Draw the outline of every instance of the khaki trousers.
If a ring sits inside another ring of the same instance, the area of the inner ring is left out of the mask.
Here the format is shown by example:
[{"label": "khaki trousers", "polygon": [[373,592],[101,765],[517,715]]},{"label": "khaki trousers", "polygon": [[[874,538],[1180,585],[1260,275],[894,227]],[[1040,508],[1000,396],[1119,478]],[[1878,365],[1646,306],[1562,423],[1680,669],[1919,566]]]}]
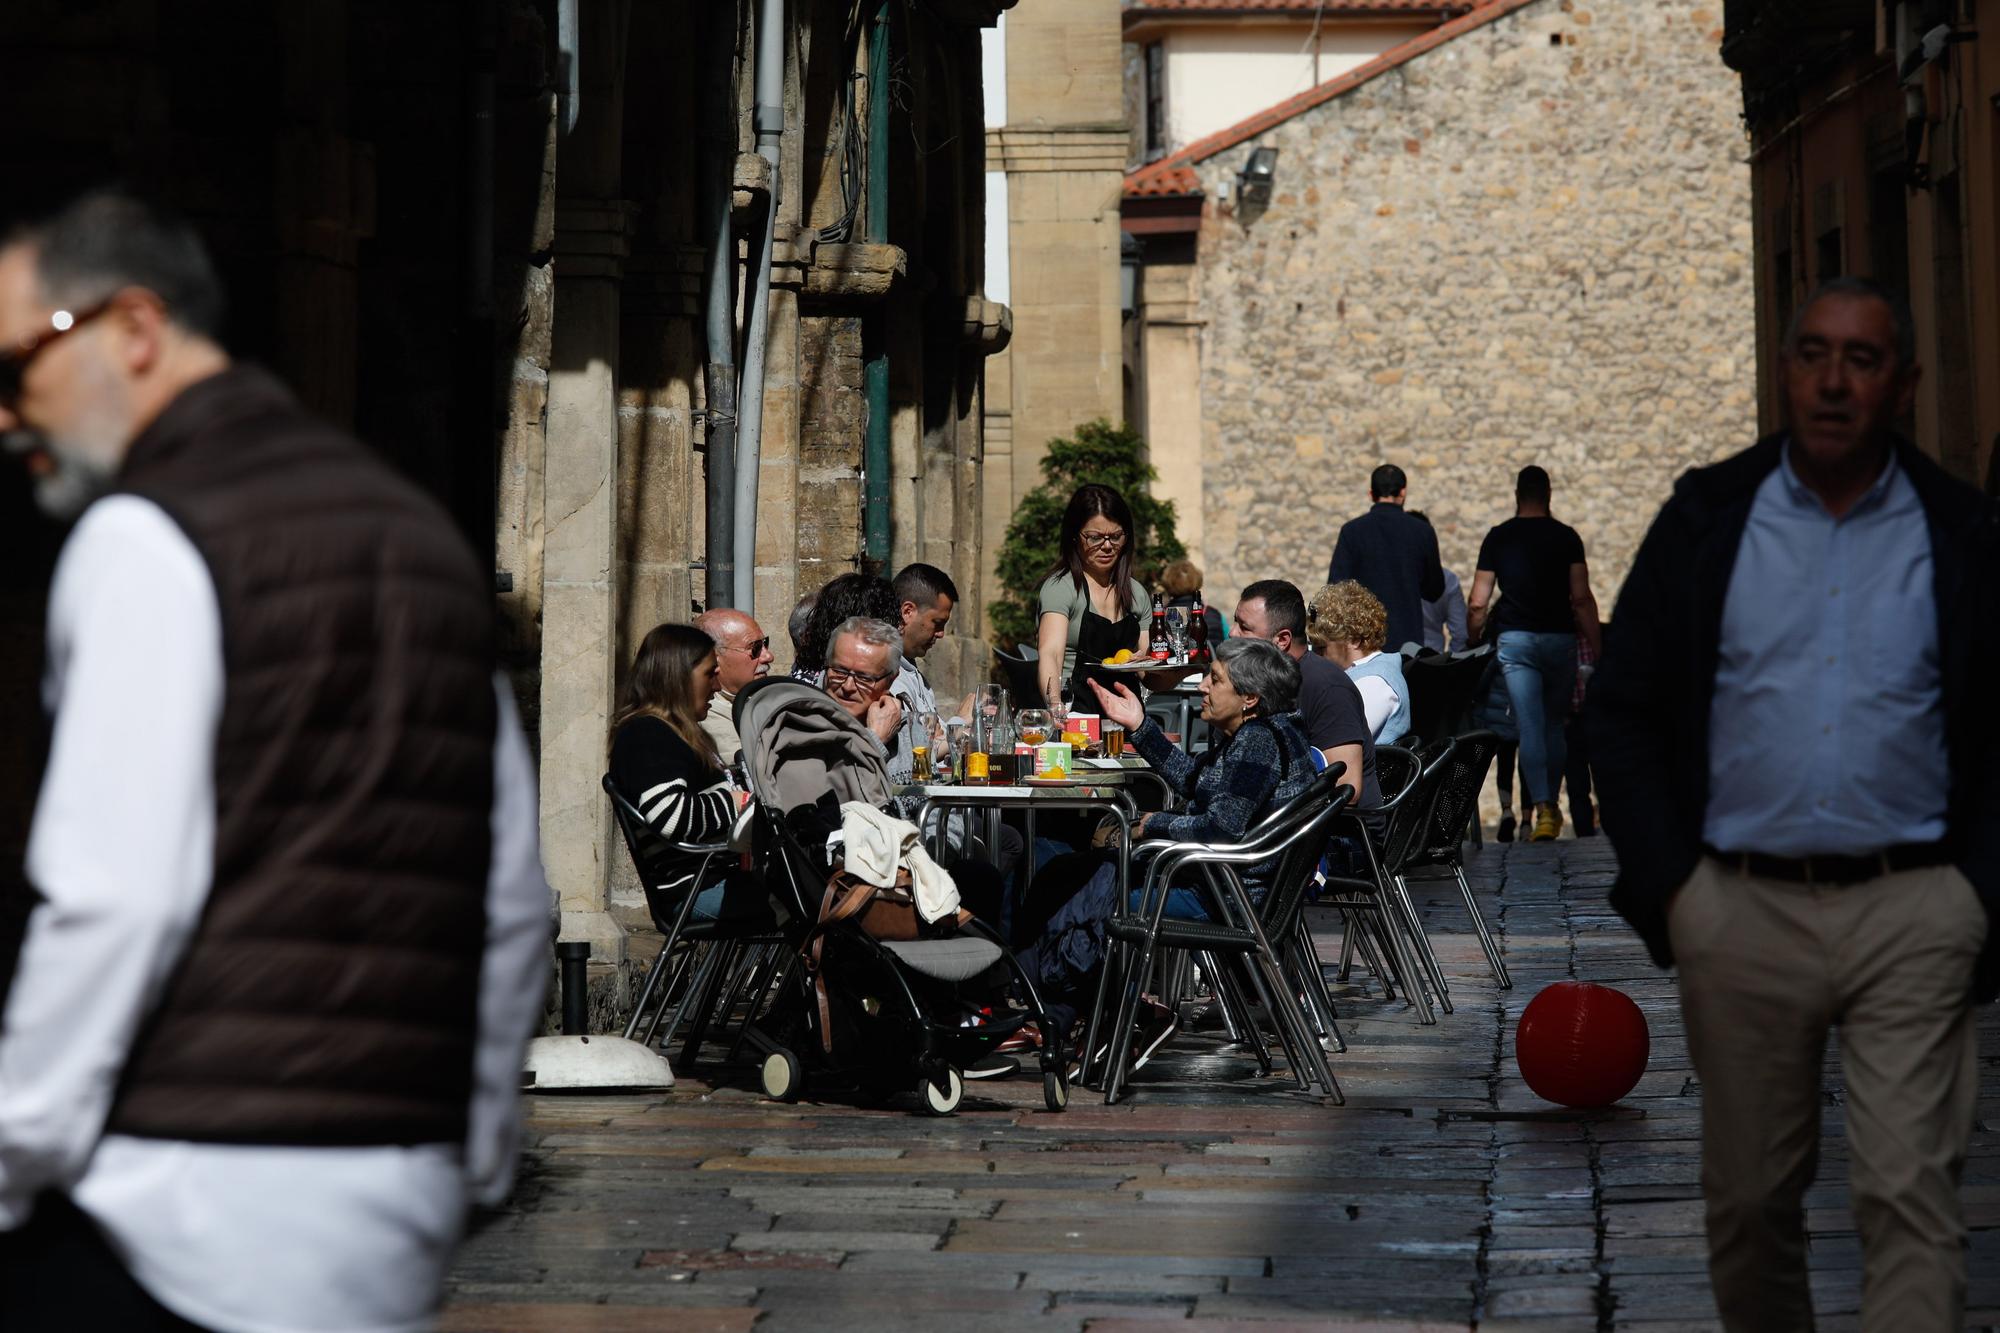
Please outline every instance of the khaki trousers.
[{"label": "khaki trousers", "polygon": [[1989,923],[1968,881],[1951,866],[1901,872],[1845,887],[1811,886],[1744,875],[1706,858],[1671,903],[1669,918],[1687,1039],[1703,1097],[1703,1187],[1712,1284],[1726,1329],[1760,1333],[1812,1329],[1802,1196],[1816,1173],[1822,1105],[1821,1077],[1827,1031],[1837,1028],[1846,1086],[1852,1205],[1863,1249],[1862,1327],[1899,1333],[1959,1329],[1966,1295],[1965,1231],[1957,1191],[1975,1112],[1977,1039],[1968,997],[1972,968]]}]

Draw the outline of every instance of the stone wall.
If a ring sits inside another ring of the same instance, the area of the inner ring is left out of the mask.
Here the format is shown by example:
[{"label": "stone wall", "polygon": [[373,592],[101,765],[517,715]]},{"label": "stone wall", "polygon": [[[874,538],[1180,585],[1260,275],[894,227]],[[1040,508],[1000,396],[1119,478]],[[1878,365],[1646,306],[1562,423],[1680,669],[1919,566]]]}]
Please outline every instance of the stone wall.
[{"label": "stone wall", "polygon": [[[1206,333],[1201,370],[1206,552],[1210,600],[1227,607],[1244,582],[1275,574],[1316,589],[1340,523],[1365,509],[1368,473],[1385,460],[1410,472],[1410,503],[1434,519],[1446,563],[1468,581],[1483,533],[1510,514],[1513,473],[1533,461],[1552,473],[1556,513],[1582,532],[1605,613],[1651,518],[1678,473],[1749,443],[1756,429],[1749,180],[1734,77],[1717,58],[1722,13],[1714,0],[1661,0],[1646,4],[1538,0],[1274,127],[1253,141],[1280,149],[1275,197],[1260,211],[1211,204],[1201,243]],[[1210,201],[1225,197],[1251,142],[1197,165]]]}]

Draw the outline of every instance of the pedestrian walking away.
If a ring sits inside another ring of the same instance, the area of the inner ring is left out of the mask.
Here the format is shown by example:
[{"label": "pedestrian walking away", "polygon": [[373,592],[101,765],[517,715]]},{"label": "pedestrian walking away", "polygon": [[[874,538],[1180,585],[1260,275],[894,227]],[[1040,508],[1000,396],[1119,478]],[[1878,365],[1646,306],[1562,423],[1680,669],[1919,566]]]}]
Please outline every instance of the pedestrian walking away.
[{"label": "pedestrian walking away", "polygon": [[1601,647],[1598,611],[1590,586],[1583,542],[1574,529],[1551,517],[1551,481],[1546,470],[1530,464],[1516,476],[1516,516],[1490,530],[1482,543],[1468,606],[1468,629],[1475,642],[1481,639],[1490,620],[1496,632],[1496,654],[1518,733],[1520,770],[1533,807],[1533,841],[1555,839],[1563,824],[1557,800],[1566,762],[1566,729],[1576,677],[1579,635],[1594,658]]},{"label": "pedestrian walking away", "polygon": [[0,347],[14,349],[0,388],[0,431],[30,433],[94,499],[63,546],[48,604],[46,686],[55,726],[25,861],[34,896],[0,1033],[0,1329],[413,1330],[430,1326],[468,1204],[504,1199],[514,1168],[522,1049],[547,992],[551,901],[540,870],[532,762],[494,658],[491,576],[444,511],[359,442],[310,416],[272,375],[232,361],[216,339],[223,293],[192,229],[129,196],[97,192],[0,244]]},{"label": "pedestrian walking away", "polygon": [[1390,463],[1375,468],[1370,480],[1371,509],[1341,526],[1331,557],[1327,582],[1333,585],[1352,578],[1382,601],[1387,617],[1385,648],[1394,654],[1405,644],[1424,642],[1424,605],[1444,597],[1446,586],[1437,539],[1429,523],[1404,512],[1408,481],[1402,469]]},{"label": "pedestrian walking away", "polygon": [[1993,504],[1894,433],[1911,407],[1920,373],[1908,311],[1874,283],[1840,278],[1820,288],[1796,314],[1779,359],[1789,428],[1724,461],[1683,476],[1638,551],[1584,708],[1602,819],[1621,866],[1612,899],[1662,966],[1677,965],[1681,1009],[1702,1097],[1703,1186],[1711,1281],[1727,1329],[1811,1329],[1803,1199],[1817,1168],[1824,1043],[1838,1032],[1854,1218],[1862,1246],[1861,1327],[1910,1333],[1961,1328],[1966,1310],[1966,1227],[1957,1192],[1978,1096],[1973,1004],[2000,990],[2000,956],[1988,925],[2000,899],[2000,711],[1990,674],[2000,654],[2000,521]]},{"label": "pedestrian walking away", "polygon": [[[1443,568],[1444,591],[1438,598],[1424,600],[1422,645],[1431,651],[1461,653],[1470,650],[1474,644],[1468,633],[1466,603],[1461,582],[1457,574],[1449,568]],[[1431,526],[1428,516],[1422,511],[1408,510],[1409,516]]]}]

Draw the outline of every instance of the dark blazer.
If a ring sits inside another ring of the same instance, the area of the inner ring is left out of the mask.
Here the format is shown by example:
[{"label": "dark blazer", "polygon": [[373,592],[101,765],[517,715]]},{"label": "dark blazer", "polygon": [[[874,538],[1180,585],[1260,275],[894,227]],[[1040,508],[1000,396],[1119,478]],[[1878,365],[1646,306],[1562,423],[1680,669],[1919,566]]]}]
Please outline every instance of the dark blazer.
[{"label": "dark blazer", "polygon": [[[1610,901],[1643,937],[1656,964],[1672,964],[1665,917],[1669,895],[1691,875],[1700,856],[1709,777],[1708,732],[1724,601],[1755,491],[1780,461],[1782,433],[1717,464],[1683,475],[1642,543],[1622,591],[1585,704],[1586,732],[1605,830],[1618,853],[1619,873]],[[1907,442],[1898,442],[1896,458],[1921,500],[1931,537],[1950,778],[1947,836],[1954,860],[1978,892],[1990,921],[2000,917],[2000,693],[2000,509]],[[1989,931],[1973,982],[1976,999],[2000,993],[2000,932]]]},{"label": "dark blazer", "polygon": [[1384,650],[1395,653],[1405,641],[1422,644],[1424,636],[1423,603],[1444,595],[1444,576],[1435,532],[1428,524],[1405,513],[1401,505],[1377,501],[1368,512],[1345,523],[1337,536],[1329,567],[1328,583],[1357,580],[1383,603],[1388,621]]}]

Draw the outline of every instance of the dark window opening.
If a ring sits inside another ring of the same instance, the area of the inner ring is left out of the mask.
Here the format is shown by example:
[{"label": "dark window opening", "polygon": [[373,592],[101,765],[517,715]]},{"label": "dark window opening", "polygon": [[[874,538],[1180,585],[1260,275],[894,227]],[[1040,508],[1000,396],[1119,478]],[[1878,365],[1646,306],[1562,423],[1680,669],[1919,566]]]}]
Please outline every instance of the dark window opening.
[{"label": "dark window opening", "polygon": [[1165,82],[1163,43],[1155,42],[1145,47],[1145,151],[1149,159],[1163,155],[1167,150],[1164,86]]}]

